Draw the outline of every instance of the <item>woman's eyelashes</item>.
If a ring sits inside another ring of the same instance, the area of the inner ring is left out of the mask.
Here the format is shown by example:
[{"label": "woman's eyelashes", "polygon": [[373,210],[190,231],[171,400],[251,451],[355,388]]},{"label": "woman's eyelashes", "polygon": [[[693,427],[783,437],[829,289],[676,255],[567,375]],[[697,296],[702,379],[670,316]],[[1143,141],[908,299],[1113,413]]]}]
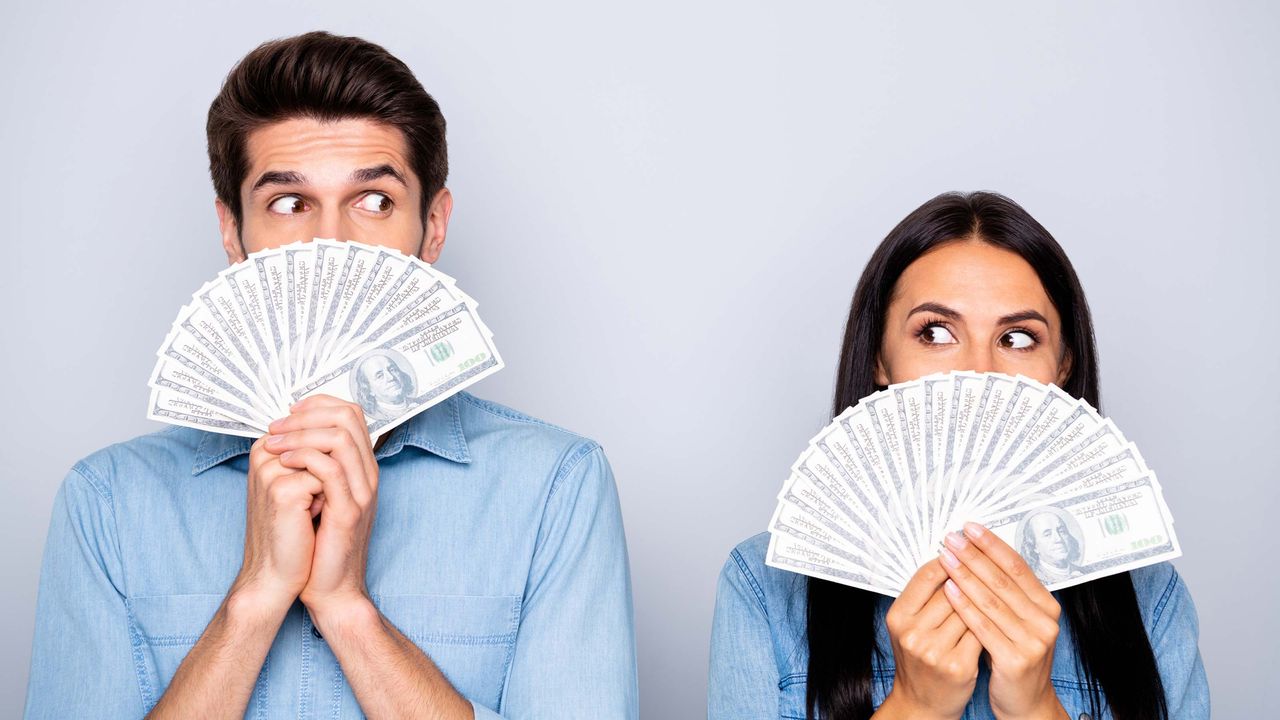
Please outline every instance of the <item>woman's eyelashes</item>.
[{"label": "woman's eyelashes", "polygon": [[999,343],[1003,348],[1019,351],[1029,351],[1035,349],[1039,344],[1039,337],[1037,333],[1028,329],[1020,328],[1016,328],[1007,331],[1001,335]]},{"label": "woman's eyelashes", "polygon": [[942,345],[957,344],[958,341],[950,329],[942,321],[928,321],[916,332],[916,336],[924,345]]},{"label": "woman's eyelashes", "polygon": [[[926,346],[938,346],[958,344],[959,341],[955,333],[945,322],[938,320],[927,320],[913,333],[920,343]],[[1040,344],[1040,337],[1038,333],[1032,330],[1024,328],[1013,328],[1004,332],[999,336],[998,343],[1001,348],[1018,351],[1032,351]]]}]

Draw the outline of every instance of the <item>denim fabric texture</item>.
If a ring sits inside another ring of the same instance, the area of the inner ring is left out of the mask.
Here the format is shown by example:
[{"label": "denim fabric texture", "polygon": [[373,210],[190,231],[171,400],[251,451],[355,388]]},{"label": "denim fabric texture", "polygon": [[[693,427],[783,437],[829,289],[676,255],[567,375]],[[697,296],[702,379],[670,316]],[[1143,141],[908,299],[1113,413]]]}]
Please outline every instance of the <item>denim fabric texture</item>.
[{"label": "denim fabric texture", "polygon": [[[636,718],[638,701],[632,605],[627,553],[615,482],[602,450],[596,443],[462,392],[395,429],[377,454],[380,470],[377,513],[370,546],[366,586],[383,615],[428,655],[475,708],[477,718]],[[242,563],[249,439],[172,427],[103,449],[74,465],[57,495],[42,565],[26,718],[140,718],[153,707],[224,598]],[[256,682],[245,716],[251,718],[360,718],[362,713],[338,662],[297,601],[281,626]]]},{"label": "denim fabric texture", "polygon": [[[712,634],[708,703],[709,720],[750,720],[780,718],[804,720],[808,656],[806,635],[807,577],[764,565],[769,536],[765,532],[740,543],[730,554],[719,579]],[[1162,563],[1130,572],[1167,697],[1171,720],[1197,720],[1209,717],[1209,690],[1198,646],[1198,620],[1190,594],[1171,564]],[[1105,707],[1095,716],[1089,705],[1089,689],[1077,664],[1070,632],[1063,619],[1055,648],[1051,680],[1061,702],[1071,718],[1111,719],[1111,714]],[[892,648],[883,621],[892,599],[884,596],[879,604],[878,648],[881,656],[873,662],[873,702],[878,708],[892,688],[894,676]],[[988,699],[989,669],[982,665],[973,696],[963,714],[964,719],[995,718]]]}]

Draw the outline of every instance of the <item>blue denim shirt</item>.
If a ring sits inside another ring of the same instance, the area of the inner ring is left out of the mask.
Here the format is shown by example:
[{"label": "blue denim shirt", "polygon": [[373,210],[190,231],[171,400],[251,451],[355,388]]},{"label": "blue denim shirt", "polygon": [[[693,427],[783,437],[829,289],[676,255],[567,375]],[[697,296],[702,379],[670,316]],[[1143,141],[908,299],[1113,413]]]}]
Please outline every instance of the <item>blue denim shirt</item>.
[{"label": "blue denim shirt", "polygon": [[[366,585],[379,610],[435,662],[458,691],[473,702],[477,718],[637,718],[636,660],[628,562],[615,482],[601,449],[596,443],[462,392],[394,430],[378,453],[380,479]],[[56,496],[41,576],[26,711],[27,718],[140,718],[153,707],[220,604],[242,564],[249,439],[173,427],[101,450],[75,465]],[[343,671],[299,602],[294,602],[258,676],[246,718],[363,718]]]},{"label": "blue denim shirt", "polygon": [[[804,718],[808,657],[806,633],[807,577],[764,565],[769,536],[764,532],[736,546],[720,574],[711,644],[708,715],[711,720],[753,720],[769,718]],[[1209,690],[1198,647],[1198,619],[1188,590],[1170,563],[1162,563],[1130,572],[1166,694],[1170,718],[1176,720],[1209,718]],[[1090,713],[1088,688],[1077,665],[1071,636],[1063,618],[1056,645],[1050,680],[1071,719]],[[879,604],[878,643],[884,661],[873,661],[873,703],[878,708],[892,688],[894,673],[892,648],[882,620],[893,599],[883,596]],[[994,718],[988,695],[989,668],[983,665],[973,694],[963,718]],[[1106,708],[1094,718],[1112,718]]]}]

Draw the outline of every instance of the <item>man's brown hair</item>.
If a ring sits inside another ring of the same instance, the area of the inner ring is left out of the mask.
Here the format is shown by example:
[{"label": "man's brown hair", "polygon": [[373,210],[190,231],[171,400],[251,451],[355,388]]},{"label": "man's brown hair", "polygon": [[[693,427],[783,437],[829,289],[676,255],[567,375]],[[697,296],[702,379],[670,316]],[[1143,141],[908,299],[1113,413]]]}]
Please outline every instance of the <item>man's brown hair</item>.
[{"label": "man's brown hair", "polygon": [[240,188],[248,171],[247,138],[252,131],[271,123],[294,118],[309,118],[321,121],[367,119],[400,129],[406,141],[411,169],[418,177],[423,191],[420,211],[425,222],[432,198],[444,185],[448,171],[445,121],[439,107],[404,63],[380,46],[357,37],[346,37],[318,31],[264,43],[248,54],[231,71],[210,107],[206,126],[211,177],[217,197],[230,209],[239,229],[243,215]]}]

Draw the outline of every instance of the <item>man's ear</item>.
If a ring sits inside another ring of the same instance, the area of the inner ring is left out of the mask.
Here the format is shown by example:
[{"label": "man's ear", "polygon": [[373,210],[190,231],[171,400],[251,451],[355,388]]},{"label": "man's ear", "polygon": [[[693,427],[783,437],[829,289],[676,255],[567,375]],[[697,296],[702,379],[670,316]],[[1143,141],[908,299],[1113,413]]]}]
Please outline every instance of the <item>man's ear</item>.
[{"label": "man's ear", "polygon": [[452,195],[448,188],[443,188],[436,193],[429,206],[424,229],[424,235],[419,254],[420,259],[428,263],[436,263],[443,249],[446,239],[447,229],[453,206]]},{"label": "man's ear", "polygon": [[876,361],[874,382],[879,387],[886,387],[890,384],[889,377],[880,354],[877,354]]},{"label": "man's ear", "polygon": [[215,199],[215,208],[218,216],[223,248],[226,253],[229,264],[233,264],[243,261],[246,256],[240,237],[238,225],[231,210],[219,199]]}]

